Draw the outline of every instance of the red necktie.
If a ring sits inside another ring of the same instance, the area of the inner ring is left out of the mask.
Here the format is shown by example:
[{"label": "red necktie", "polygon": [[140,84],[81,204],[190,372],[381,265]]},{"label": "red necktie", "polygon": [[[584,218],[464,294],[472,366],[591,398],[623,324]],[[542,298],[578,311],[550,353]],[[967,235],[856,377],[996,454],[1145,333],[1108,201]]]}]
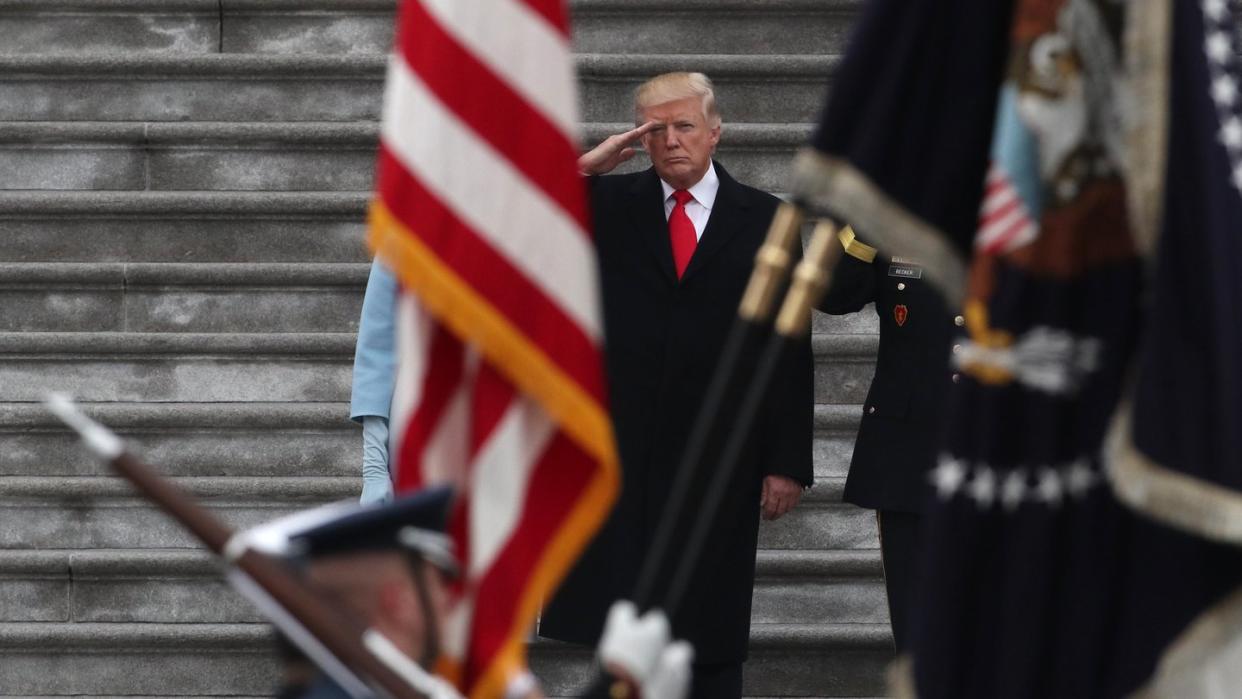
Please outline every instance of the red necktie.
[{"label": "red necktie", "polygon": [[670,238],[675,266],[678,278],[682,276],[692,256],[697,245],[697,237],[694,226],[685,209],[685,204],[693,199],[692,195],[686,190],[675,190],[672,196],[676,202],[669,218],[669,226]]}]

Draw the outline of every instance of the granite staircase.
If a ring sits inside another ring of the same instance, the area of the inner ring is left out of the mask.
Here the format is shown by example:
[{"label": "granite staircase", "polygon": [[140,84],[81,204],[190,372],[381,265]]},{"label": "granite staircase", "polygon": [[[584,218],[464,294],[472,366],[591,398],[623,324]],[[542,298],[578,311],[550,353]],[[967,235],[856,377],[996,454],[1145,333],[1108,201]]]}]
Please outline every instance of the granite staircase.
[{"label": "granite staircase", "polygon": [[[87,456],[38,403],[49,389],[68,391],[231,524],[248,526],[300,508],[358,495],[359,431],[346,418],[353,344],[367,267],[362,221],[371,183],[383,74],[395,0],[0,0],[0,697],[101,696],[259,696],[271,693],[276,677],[268,627],[221,580],[217,566],[184,533]],[[727,125],[719,158],[742,180],[778,193],[786,190],[789,159],[809,131],[859,0],[573,0],[586,141],[619,129],[630,113],[630,90],[646,76],[670,69],[702,69],[716,80]],[[816,485],[797,511],[762,528],[748,696],[879,697],[891,650],[874,523],[869,513],[840,503],[841,487],[876,347],[873,318],[817,319]],[[536,643],[532,654],[553,695],[570,695],[581,675],[585,657],[555,644]]]}]

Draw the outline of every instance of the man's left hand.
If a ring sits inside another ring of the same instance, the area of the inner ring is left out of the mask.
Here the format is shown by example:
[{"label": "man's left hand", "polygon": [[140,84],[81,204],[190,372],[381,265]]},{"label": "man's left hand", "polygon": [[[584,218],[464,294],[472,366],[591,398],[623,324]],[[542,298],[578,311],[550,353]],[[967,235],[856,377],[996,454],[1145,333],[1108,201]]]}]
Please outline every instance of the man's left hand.
[{"label": "man's left hand", "polygon": [[761,501],[762,518],[771,521],[779,519],[796,506],[800,500],[802,488],[799,483],[787,477],[778,475],[767,475],[763,481]]}]

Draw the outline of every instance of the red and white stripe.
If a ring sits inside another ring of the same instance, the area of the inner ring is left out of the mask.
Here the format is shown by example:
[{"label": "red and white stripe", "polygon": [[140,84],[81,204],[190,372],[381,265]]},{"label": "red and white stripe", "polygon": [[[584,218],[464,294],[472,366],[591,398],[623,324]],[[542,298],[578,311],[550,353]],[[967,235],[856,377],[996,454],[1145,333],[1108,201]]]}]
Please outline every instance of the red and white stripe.
[{"label": "red and white stripe", "polygon": [[1003,169],[993,162],[987,176],[984,199],[981,206],[979,225],[974,244],[976,249],[986,254],[993,255],[1003,254],[1033,241],[1038,233],[1037,225],[1031,218],[1019,194]]},{"label": "red and white stripe", "polygon": [[429,276],[448,274],[471,290],[453,303],[485,307],[484,316],[499,319],[520,337],[519,344],[551,365],[603,412],[602,331],[594,246],[587,225],[586,191],[576,170],[576,88],[564,0],[405,0],[399,14],[395,49],[389,65],[377,175],[377,200],[406,233],[434,255],[434,270],[417,268],[397,255],[389,259],[407,289],[398,303],[398,374],[392,409],[394,465],[399,493],[446,482],[459,487],[459,505],[450,526],[464,570],[446,636],[446,650],[461,686],[473,696],[498,696],[513,673],[523,670],[522,642],[537,609],[605,512],[581,518],[584,497],[608,505],[615,490],[615,465],[610,451],[576,436],[545,402],[522,389],[521,368],[492,360],[509,350],[476,340],[416,294]]}]

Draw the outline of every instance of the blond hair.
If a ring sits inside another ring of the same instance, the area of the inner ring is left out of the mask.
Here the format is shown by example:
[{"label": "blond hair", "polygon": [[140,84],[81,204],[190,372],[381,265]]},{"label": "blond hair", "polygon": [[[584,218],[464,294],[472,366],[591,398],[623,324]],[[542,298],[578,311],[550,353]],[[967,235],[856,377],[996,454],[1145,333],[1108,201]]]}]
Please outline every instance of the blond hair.
[{"label": "blond hair", "polygon": [[714,128],[721,124],[721,117],[717,106],[712,82],[705,74],[698,72],[672,72],[659,75],[650,79],[638,87],[635,93],[635,108],[636,120],[641,120],[641,113],[644,108],[686,98],[700,98],[702,102],[702,112],[710,127]]}]

